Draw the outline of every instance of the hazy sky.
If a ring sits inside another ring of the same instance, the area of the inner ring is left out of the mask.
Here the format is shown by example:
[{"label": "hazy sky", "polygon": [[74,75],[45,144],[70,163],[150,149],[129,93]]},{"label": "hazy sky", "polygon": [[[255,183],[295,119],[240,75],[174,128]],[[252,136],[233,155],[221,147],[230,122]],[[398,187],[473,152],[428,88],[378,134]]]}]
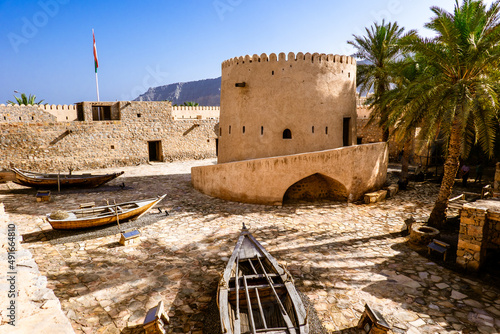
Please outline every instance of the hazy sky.
[{"label": "hazy sky", "polygon": [[221,62],[232,57],[263,53],[298,52],[350,54],[354,51],[346,42],[351,39],[353,34],[360,35],[375,21],[395,21],[407,29],[416,29],[423,35],[431,34],[423,26],[432,16],[431,5],[453,10],[455,0],[360,0],[356,1],[320,0],[210,0],[204,1],[134,0],[0,0],[0,48],[1,52],[0,65],[0,103],[13,99],[14,90],[35,95],[51,104],[70,104],[81,101],[96,101],[96,92],[92,45],[92,28],[95,32],[99,63],[98,76],[101,101],[131,100],[151,87],[172,83],[219,77]]}]

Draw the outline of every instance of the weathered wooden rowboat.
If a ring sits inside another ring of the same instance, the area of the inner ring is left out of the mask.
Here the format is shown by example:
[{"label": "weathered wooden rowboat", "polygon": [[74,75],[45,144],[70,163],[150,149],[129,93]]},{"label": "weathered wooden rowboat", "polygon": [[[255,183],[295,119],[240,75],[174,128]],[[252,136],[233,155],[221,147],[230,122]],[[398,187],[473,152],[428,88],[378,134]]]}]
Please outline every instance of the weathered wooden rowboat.
[{"label": "weathered wooden rowboat", "polygon": [[57,188],[59,184],[61,188],[76,187],[89,187],[87,188],[97,187],[122,175],[124,172],[120,172],[109,174],[94,175],[90,174],[49,174],[26,171],[15,168],[10,168],[15,174],[15,179],[12,181],[18,184],[30,187],[41,188]]},{"label": "weathered wooden rowboat", "polygon": [[286,269],[279,265],[277,261],[269,254],[243,225],[243,228],[234,250],[219,283],[218,300],[222,331],[229,334],[250,333],[271,333],[275,334],[286,333],[309,333],[309,328],[304,305],[294,285],[292,277]]},{"label": "weathered wooden rowboat", "polygon": [[155,198],[133,201],[110,205],[72,210],[64,213],[67,213],[67,217],[58,219],[54,218],[54,213],[47,214],[46,219],[51,225],[53,229],[79,229],[100,226],[117,222],[117,218],[121,222],[130,219],[137,219],[147,212],[163,199],[167,194]]}]

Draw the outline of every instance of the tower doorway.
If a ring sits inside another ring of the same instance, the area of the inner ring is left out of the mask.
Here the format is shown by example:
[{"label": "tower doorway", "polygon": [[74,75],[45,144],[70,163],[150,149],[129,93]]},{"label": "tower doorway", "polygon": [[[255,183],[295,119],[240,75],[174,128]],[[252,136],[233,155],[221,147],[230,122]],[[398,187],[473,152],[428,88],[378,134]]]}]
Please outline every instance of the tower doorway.
[{"label": "tower doorway", "polygon": [[148,144],[149,161],[155,162],[161,162],[162,160],[162,154],[161,141],[149,141]]}]

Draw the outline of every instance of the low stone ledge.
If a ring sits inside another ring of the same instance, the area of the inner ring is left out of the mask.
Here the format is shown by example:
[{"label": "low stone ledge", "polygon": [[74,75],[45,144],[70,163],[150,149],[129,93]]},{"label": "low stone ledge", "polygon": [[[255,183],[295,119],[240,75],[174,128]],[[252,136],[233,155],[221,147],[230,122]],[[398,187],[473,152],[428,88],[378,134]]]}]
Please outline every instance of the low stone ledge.
[{"label": "low stone ledge", "polygon": [[399,188],[398,184],[392,184],[385,188],[386,191],[387,189],[387,197],[389,197],[389,198],[394,196],[398,193],[399,189]]},{"label": "low stone ledge", "polygon": [[378,191],[364,194],[364,200],[365,204],[375,203],[378,202],[382,201],[387,197],[388,191],[386,190],[380,190]]},{"label": "low stone ledge", "polygon": [[[59,300],[51,289],[47,287],[47,278],[41,275],[38,267],[29,250],[22,247],[21,241],[21,237],[17,235],[16,238],[15,265],[14,275],[16,295],[15,298],[11,298],[7,293],[0,295],[0,305],[10,305],[11,301],[15,301],[15,310],[12,314],[8,311],[6,307],[0,311],[0,334],[26,333],[49,334],[57,333],[64,334],[74,333],[72,326],[68,319],[61,310],[61,306]],[[0,249],[0,276],[2,283],[7,281],[7,277],[8,273],[13,271],[9,264],[7,255],[7,247],[3,246]],[[9,220],[4,211],[3,203],[0,203],[0,238],[3,240],[8,240],[8,230]],[[14,320],[14,326],[8,323]]]}]

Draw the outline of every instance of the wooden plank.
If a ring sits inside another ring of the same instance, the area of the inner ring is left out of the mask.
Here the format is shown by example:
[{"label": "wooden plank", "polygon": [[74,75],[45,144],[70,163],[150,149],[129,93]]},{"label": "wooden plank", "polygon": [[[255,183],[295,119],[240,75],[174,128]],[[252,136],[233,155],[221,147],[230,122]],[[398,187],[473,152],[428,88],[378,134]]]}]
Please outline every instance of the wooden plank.
[{"label": "wooden plank", "polygon": [[255,274],[258,274],[251,260],[252,259],[248,259],[248,263],[249,262],[251,267]]},{"label": "wooden plank", "polygon": [[227,289],[221,288],[219,291],[219,304],[218,302],[220,313],[221,321],[222,333],[231,333],[228,304],[227,299],[228,301],[228,293]]},{"label": "wooden plank", "polygon": [[284,320],[290,333],[291,334],[295,334],[296,332],[295,328],[281,301],[273,285],[274,284],[268,275],[261,261],[259,256],[257,256],[257,260],[258,260],[262,270],[263,270],[264,275],[265,274],[271,288],[276,298],[276,300],[279,306]]},{"label": "wooden plank", "polygon": [[243,279],[245,290],[247,302],[247,306],[248,312],[250,318],[250,322],[251,328],[253,334],[256,334],[255,322],[254,321],[253,315],[251,302],[248,289],[247,282],[245,277],[243,274]]},{"label": "wooden plank", "polygon": [[[265,288],[269,288],[269,284],[261,284],[257,285],[250,285],[249,287],[253,289],[253,288],[257,288],[261,289]],[[275,289],[278,288],[283,288],[286,286],[283,284],[274,284]],[[228,290],[232,292],[236,291],[236,288],[231,288]],[[244,287],[239,287],[239,291],[244,291]]]},{"label": "wooden plank", "polygon": [[255,289],[255,293],[258,305],[264,328],[267,329],[267,326],[264,313],[263,310],[259,295],[258,289],[256,287]]},{"label": "wooden plank", "polygon": [[[236,259],[236,263],[235,276],[236,276],[235,287],[236,291],[239,291],[239,255]],[[236,319],[240,318],[239,317],[240,312],[239,299],[239,293],[236,293]]]}]

